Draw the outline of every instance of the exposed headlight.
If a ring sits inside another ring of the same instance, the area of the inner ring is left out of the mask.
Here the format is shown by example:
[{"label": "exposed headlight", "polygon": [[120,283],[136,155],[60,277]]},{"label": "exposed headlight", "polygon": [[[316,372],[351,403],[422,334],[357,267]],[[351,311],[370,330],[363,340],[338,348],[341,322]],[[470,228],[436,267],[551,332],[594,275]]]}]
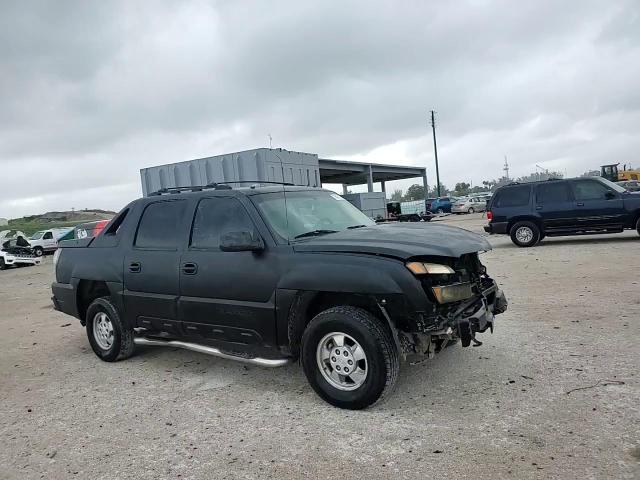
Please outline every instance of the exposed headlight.
[{"label": "exposed headlight", "polygon": [[416,275],[434,274],[438,275],[449,274],[454,274],[455,272],[452,268],[446,265],[432,263],[414,262],[408,262],[406,265],[409,270]]},{"label": "exposed headlight", "polygon": [[473,296],[472,283],[461,283],[445,286],[435,286],[431,288],[437,300],[440,304],[464,300]]}]

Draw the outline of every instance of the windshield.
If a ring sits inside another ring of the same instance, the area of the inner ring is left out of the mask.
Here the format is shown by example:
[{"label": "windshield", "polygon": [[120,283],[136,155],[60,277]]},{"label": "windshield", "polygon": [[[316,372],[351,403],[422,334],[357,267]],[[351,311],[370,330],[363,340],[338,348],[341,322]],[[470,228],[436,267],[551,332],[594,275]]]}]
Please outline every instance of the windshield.
[{"label": "windshield", "polygon": [[598,180],[605,184],[610,188],[615,191],[621,193],[627,191],[626,189],[619,185],[604,178],[598,178]]},{"label": "windshield", "polygon": [[285,209],[285,199],[282,192],[254,195],[251,199],[263,216],[265,220],[280,239],[285,241],[337,232],[351,228],[374,225],[373,221],[349,202],[335,193],[322,190],[315,191],[296,191],[286,192],[286,213]]},{"label": "windshield", "polygon": [[37,232],[33,234],[30,238],[32,240],[37,240],[41,239],[44,233],[42,230],[41,232]]}]

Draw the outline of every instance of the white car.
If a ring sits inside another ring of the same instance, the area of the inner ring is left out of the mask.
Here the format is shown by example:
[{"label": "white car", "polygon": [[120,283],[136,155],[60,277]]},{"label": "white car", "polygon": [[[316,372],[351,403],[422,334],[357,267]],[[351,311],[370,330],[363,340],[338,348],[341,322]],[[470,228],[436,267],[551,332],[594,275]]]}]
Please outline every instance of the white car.
[{"label": "white car", "polygon": [[2,249],[0,252],[0,270],[4,270],[9,267],[14,266],[41,265],[41,258],[37,257],[32,254],[13,252],[10,248],[7,252],[7,250]]},{"label": "white car", "polygon": [[36,256],[41,257],[44,253],[56,251],[58,247],[58,240],[72,229],[69,228],[56,228],[52,229],[39,231],[33,234],[28,240]]},{"label": "white car", "polygon": [[457,199],[456,201],[452,203],[452,213],[470,213],[481,212],[486,210],[486,201],[482,198],[474,196],[469,197],[465,197]]}]

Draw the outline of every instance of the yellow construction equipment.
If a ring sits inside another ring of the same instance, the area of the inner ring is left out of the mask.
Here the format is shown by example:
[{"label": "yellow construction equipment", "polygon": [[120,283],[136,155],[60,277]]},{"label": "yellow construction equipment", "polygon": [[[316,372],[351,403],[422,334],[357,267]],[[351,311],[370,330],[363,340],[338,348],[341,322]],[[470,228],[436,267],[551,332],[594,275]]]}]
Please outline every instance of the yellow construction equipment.
[{"label": "yellow construction equipment", "polygon": [[618,169],[619,163],[616,164],[612,164],[606,165],[601,166],[601,176],[613,182],[633,180],[640,180],[640,170],[631,168],[627,169],[627,165],[625,163],[622,170]]}]

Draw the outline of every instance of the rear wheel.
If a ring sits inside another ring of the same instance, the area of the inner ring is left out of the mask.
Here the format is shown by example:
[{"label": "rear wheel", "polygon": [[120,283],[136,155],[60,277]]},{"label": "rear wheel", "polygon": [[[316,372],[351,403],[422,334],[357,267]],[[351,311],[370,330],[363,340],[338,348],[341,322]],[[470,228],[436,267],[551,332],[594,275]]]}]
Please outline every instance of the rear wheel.
[{"label": "rear wheel", "polygon": [[471,207],[468,209],[468,213],[471,214],[475,213],[475,211],[473,207]]},{"label": "rear wheel", "polygon": [[640,235],[640,217],[639,217],[636,222],[636,230],[639,235]]},{"label": "rear wheel", "polygon": [[135,346],[133,340],[133,330],[129,328],[123,323],[115,306],[108,297],[102,297],[93,301],[87,310],[86,319],[86,328],[88,339],[95,354],[104,361],[111,362],[124,359],[130,357],[133,353]]},{"label": "rear wheel", "polygon": [[345,306],[331,308],[317,315],[310,323],[303,334],[301,355],[304,372],[310,384],[319,396],[332,405],[348,409],[363,409],[373,404],[393,390],[399,371],[399,356],[390,334],[376,317],[361,308]]},{"label": "rear wheel", "polygon": [[444,212],[445,211],[441,208],[438,208],[436,211],[437,214],[443,214]]},{"label": "rear wheel", "polygon": [[520,247],[530,247],[536,245],[540,240],[541,232],[539,228],[535,223],[527,221],[524,221],[515,223],[510,231],[511,238],[514,244]]}]

